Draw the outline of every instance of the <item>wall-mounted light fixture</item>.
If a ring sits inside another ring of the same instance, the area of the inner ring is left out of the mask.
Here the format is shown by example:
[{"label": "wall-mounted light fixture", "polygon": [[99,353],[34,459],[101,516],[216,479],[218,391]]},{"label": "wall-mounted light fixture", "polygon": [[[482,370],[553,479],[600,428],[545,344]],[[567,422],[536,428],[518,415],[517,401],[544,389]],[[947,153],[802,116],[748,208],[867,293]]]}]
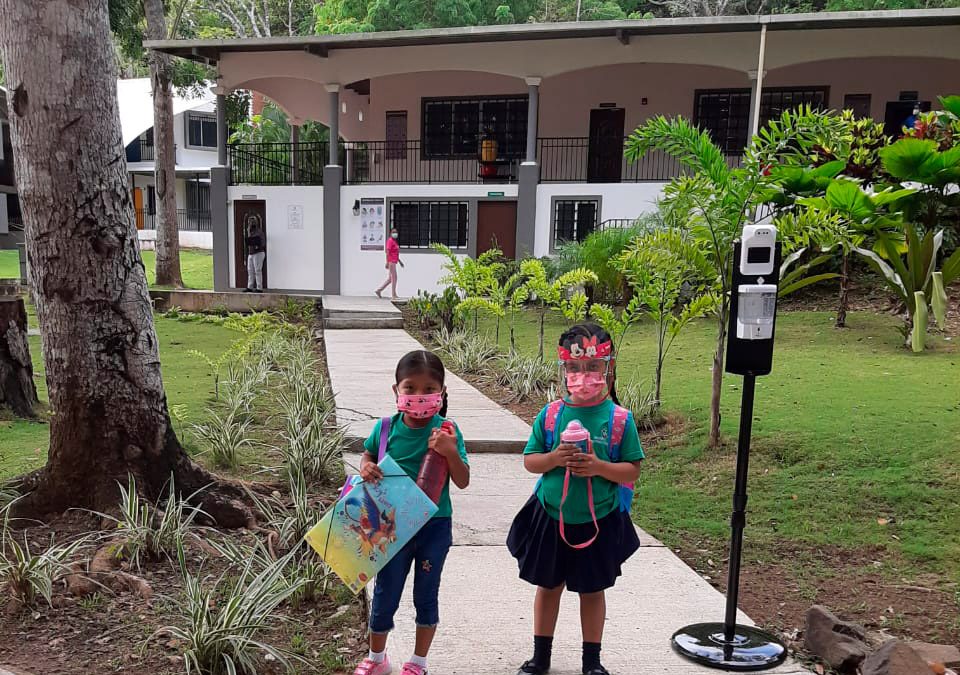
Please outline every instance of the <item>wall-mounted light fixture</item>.
[{"label": "wall-mounted light fixture", "polygon": [[360,214],[360,202],[358,198],[354,203],[353,208],[353,212],[354,216],[359,216]]}]

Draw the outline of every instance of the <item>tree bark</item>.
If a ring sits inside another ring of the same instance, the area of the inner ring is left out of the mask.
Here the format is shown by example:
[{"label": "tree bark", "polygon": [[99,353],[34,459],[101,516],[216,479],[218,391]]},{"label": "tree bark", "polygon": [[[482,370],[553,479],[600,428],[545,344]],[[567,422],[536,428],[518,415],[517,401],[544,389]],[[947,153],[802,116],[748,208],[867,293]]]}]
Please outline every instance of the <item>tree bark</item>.
[{"label": "tree bark", "polygon": [[725,345],[729,307],[729,300],[724,297],[719,315],[717,344],[712,367],[712,381],[710,411],[710,429],[708,442],[709,448],[717,448],[720,444],[720,406],[721,400]]},{"label": "tree bark", "polygon": [[[156,284],[179,288],[183,286],[180,263],[176,195],[176,150],[175,146],[172,83],[172,59],[169,55],[150,50],[148,54],[154,105],[155,179],[155,187],[158,206],[156,249]],[[166,22],[162,0],[143,0],[148,38],[155,40],[167,39]]]},{"label": "tree bark", "polygon": [[[31,492],[20,504],[22,512],[40,515],[76,507],[104,510],[116,506],[117,483],[133,473],[145,498],[156,498],[172,475],[179,490],[187,494],[216,482],[211,475],[192,463],[179,444],[170,423],[149,296],[135,228],[116,98],[116,62],[108,23],[107,4],[101,0],[38,3],[33,0],[0,0],[0,46],[10,92],[13,147],[30,261],[30,273],[43,340],[43,350],[51,410],[49,457],[45,469],[22,479],[20,488]],[[218,483],[197,499],[223,527],[244,525],[250,518],[239,486]]]},{"label": "tree bark", "polygon": [[849,255],[845,250],[842,255],[840,285],[840,291],[838,307],[835,323],[835,328],[842,328],[846,327],[846,317],[849,304]]},{"label": "tree bark", "polygon": [[23,300],[19,298],[0,298],[0,408],[7,407],[17,416],[29,418],[36,417],[35,406],[39,403],[33,379],[32,361],[30,356],[27,332],[27,317]]}]

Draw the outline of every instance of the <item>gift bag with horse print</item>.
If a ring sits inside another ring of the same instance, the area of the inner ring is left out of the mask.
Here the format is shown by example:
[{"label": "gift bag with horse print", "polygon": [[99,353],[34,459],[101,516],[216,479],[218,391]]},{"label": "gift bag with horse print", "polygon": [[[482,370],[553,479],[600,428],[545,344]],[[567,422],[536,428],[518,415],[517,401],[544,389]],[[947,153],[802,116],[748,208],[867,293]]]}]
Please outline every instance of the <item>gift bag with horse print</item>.
[{"label": "gift bag with horse print", "polygon": [[359,476],[351,476],[344,485],[339,499],[326,513],[317,525],[304,537],[323,559],[355,594],[364,588],[389,561],[430,519],[437,511],[437,507],[386,452],[390,421],[386,418],[381,424],[379,464],[384,478],[377,483],[363,481]]}]

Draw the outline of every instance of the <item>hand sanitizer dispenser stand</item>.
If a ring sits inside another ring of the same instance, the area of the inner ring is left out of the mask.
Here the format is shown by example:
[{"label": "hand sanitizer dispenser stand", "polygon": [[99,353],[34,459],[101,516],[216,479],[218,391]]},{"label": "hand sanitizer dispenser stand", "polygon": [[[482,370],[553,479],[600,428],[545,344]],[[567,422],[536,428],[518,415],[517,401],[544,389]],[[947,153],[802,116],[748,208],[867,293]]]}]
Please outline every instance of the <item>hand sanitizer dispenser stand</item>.
[{"label": "hand sanitizer dispenser stand", "polygon": [[772,362],[780,261],[780,244],[776,242],[776,228],[768,225],[747,225],[742,238],[734,243],[734,264],[732,272],[726,362],[725,371],[744,376],[733,505],[725,619],[723,623],[699,623],[681,628],[672,637],[673,648],[683,656],[703,665],[729,671],[757,671],[777,666],[786,659],[786,646],[776,637],[757,628],[736,624],[743,537],[746,513],[748,464],[756,377],[770,373]]}]

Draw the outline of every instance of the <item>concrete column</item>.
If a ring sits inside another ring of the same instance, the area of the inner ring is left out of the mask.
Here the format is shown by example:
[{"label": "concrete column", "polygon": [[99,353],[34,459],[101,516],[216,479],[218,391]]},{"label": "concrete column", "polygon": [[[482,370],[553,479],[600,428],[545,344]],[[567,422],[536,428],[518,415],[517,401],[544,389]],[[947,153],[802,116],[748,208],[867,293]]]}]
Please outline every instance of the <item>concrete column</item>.
[{"label": "concrete column", "polygon": [[292,184],[296,185],[300,182],[299,151],[298,147],[300,126],[291,120],[290,125],[291,134],[290,138],[292,146],[291,150],[292,172]]},{"label": "concrete column", "polygon": [[527,121],[526,162],[536,162],[538,126],[539,94],[539,88],[542,80],[538,77],[529,77],[525,79],[528,89],[528,116]]},{"label": "concrete column", "polygon": [[0,234],[7,234],[9,231],[8,213],[7,194],[3,193],[0,193]]},{"label": "concrete column", "polygon": [[516,256],[518,260],[526,256],[532,256],[534,251],[537,209],[537,192],[539,180],[539,165],[535,162],[524,162],[519,167],[517,220],[516,231]]},{"label": "concrete column", "polygon": [[210,195],[213,248],[214,290],[220,292],[229,290],[231,286],[231,281],[229,273],[229,257],[231,253],[229,245],[229,228],[227,190],[229,170],[224,166],[211,167],[210,174]]},{"label": "concrete column", "polygon": [[221,93],[217,93],[216,98],[217,139],[218,166],[226,166],[228,162],[227,141],[227,132],[226,107],[225,94]]},{"label": "concrete column", "polygon": [[329,127],[329,157],[328,166],[339,166],[339,155],[338,150],[340,103],[339,98],[340,84],[327,84],[325,87],[329,95],[329,108],[330,112]]},{"label": "concrete column", "polygon": [[331,165],[324,168],[323,189],[323,261],[324,293],[330,295],[340,294],[340,248],[341,244],[340,227],[340,211],[341,187],[343,179],[343,170],[341,166]]}]

